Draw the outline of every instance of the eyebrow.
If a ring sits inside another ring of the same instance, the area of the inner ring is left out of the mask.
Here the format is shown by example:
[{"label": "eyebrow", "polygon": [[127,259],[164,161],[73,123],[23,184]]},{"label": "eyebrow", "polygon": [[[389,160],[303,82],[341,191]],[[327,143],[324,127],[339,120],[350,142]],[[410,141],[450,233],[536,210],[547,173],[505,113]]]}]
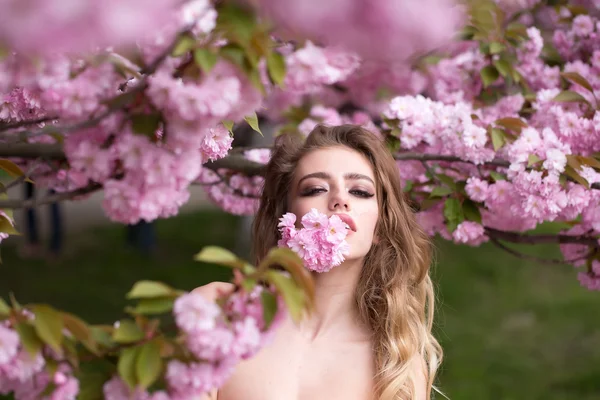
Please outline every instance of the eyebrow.
[{"label": "eyebrow", "polygon": [[[331,180],[332,176],[325,172],[315,172],[306,175],[299,180],[298,185],[306,179],[311,178],[318,178],[326,180]],[[374,181],[368,176],[363,174],[355,173],[344,173],[344,179],[349,180],[365,180],[370,182],[375,185]]]}]

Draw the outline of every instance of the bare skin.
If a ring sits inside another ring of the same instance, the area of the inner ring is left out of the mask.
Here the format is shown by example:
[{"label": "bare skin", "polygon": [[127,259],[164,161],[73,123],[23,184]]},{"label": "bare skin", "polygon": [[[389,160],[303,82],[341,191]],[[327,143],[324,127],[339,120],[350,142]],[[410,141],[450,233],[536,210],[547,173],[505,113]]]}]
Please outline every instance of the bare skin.
[{"label": "bare skin", "polygon": [[[314,275],[316,312],[297,325],[288,319],[279,328],[272,343],[259,352],[256,356],[239,364],[230,380],[218,392],[211,395],[209,400],[374,400],[373,389],[375,370],[369,329],[360,323],[354,305],[353,294],[365,256],[373,243],[378,211],[374,173],[367,159],[357,152],[343,147],[335,147],[313,151],[300,160],[289,197],[290,211],[301,217],[313,208],[328,215],[342,213],[350,215],[356,227],[348,236],[351,252],[344,263],[328,272]],[[212,299],[232,288],[225,283],[213,283],[195,290]],[[425,400],[424,381],[419,384],[417,400]]]}]

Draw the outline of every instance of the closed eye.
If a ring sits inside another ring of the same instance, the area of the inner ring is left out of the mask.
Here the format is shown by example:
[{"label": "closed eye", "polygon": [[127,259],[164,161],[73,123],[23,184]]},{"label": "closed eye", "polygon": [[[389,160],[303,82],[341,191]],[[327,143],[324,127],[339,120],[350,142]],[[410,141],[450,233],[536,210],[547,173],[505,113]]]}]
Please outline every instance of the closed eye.
[{"label": "closed eye", "polygon": [[326,192],[326,189],[317,187],[313,188],[309,188],[302,191],[300,195],[302,197],[307,197],[315,195],[319,193]]},{"label": "closed eye", "polygon": [[349,192],[353,195],[364,198],[370,198],[374,196],[375,195],[367,191],[359,189],[353,189]]}]

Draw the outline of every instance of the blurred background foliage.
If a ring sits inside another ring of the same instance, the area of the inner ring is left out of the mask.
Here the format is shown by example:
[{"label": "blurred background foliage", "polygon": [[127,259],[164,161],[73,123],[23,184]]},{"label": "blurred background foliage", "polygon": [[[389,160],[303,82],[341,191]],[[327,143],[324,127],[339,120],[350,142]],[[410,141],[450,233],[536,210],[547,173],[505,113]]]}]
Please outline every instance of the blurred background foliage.
[{"label": "blurred background foliage", "polygon": [[[545,265],[514,257],[488,243],[477,249],[436,240],[436,263],[432,269],[438,297],[436,333],[445,351],[445,358],[437,386],[451,399],[536,399],[555,400],[600,398],[600,341],[599,294],[579,287],[573,267],[562,265]],[[247,228],[248,221],[204,206],[195,211],[155,223],[156,247],[147,255],[126,244],[124,226],[107,224],[67,234],[64,253],[58,258],[21,258],[18,239],[3,242],[0,287],[0,296],[6,298],[12,292],[20,302],[45,302],[85,318],[92,323],[110,323],[122,316],[126,303],[124,296],[134,282],[143,279],[159,280],[178,288],[188,290],[214,280],[229,280],[229,271],[223,268],[194,262],[192,256],[205,245],[225,246],[246,258]],[[521,247],[527,254],[548,257],[560,257],[555,246]]]}]

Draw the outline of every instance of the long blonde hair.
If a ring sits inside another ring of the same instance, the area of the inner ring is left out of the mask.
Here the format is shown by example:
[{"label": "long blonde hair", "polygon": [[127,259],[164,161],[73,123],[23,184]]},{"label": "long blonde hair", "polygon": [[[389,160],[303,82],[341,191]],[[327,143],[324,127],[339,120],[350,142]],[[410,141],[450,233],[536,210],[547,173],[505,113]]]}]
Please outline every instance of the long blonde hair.
[{"label": "long blonde hair", "polygon": [[379,138],[362,127],[351,125],[328,127],[319,124],[309,135],[304,142],[290,135],[280,137],[270,161],[266,168],[265,183],[260,202],[260,206],[253,225],[253,251],[257,261],[262,259],[278,240],[278,218],[288,211],[287,195],[290,191],[296,165],[303,156],[316,149],[338,146],[345,146],[362,154],[369,160],[375,174],[380,217],[376,227],[377,241],[372,246],[366,257],[355,293],[356,306],[361,320],[371,329],[376,369],[375,388],[377,398],[381,400],[412,400],[417,379],[414,360],[422,365],[427,387],[427,398],[430,399],[436,372],[441,361],[442,350],[432,333],[434,310],[433,286],[429,276],[432,250],[430,240],[417,223],[414,214],[405,200],[400,184],[399,172],[395,160]]}]

